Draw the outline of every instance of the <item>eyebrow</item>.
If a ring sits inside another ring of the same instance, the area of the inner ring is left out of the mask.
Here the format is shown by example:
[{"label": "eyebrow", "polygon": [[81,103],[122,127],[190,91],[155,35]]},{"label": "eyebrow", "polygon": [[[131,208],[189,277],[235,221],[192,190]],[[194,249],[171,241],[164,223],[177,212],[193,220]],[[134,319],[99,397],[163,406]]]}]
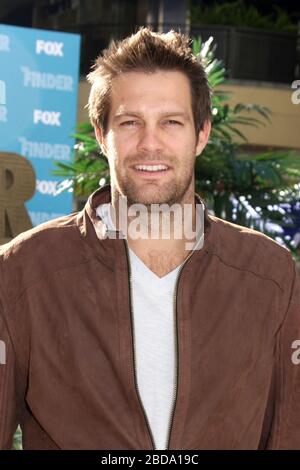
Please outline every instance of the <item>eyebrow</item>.
[{"label": "eyebrow", "polygon": [[[127,111],[125,112],[120,112],[115,115],[113,119],[114,120],[116,120],[126,116],[142,117],[142,114],[138,112],[131,111]],[[189,113],[183,112],[173,111],[175,112],[171,112],[161,113],[162,118],[163,117],[174,116],[178,116],[183,118],[187,120],[191,119],[190,118],[188,114]]]}]

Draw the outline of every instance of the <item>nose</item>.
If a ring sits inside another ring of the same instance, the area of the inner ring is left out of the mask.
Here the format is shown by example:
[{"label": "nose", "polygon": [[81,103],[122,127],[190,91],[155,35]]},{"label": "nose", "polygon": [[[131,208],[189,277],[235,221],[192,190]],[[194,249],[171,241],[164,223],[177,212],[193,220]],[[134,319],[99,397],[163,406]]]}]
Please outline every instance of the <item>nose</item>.
[{"label": "nose", "polygon": [[139,137],[138,148],[138,152],[146,152],[157,153],[161,151],[163,147],[160,134],[160,130],[158,128],[155,124],[145,124],[141,130]]}]

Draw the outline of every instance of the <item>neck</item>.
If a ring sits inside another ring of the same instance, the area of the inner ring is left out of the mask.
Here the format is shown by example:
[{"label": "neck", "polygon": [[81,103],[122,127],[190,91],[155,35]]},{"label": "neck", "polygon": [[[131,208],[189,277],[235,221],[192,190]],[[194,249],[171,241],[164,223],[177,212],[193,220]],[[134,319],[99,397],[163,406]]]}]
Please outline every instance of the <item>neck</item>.
[{"label": "neck", "polygon": [[162,211],[162,204],[150,205],[144,206],[144,210],[135,210],[137,206],[130,205],[121,195],[112,189],[112,203],[116,216],[115,224],[118,230],[122,230],[126,235],[129,247],[137,254],[141,257],[145,259],[150,256],[166,256],[174,259],[174,263],[182,262],[189,254],[192,247],[196,241],[199,230],[199,218],[197,218],[195,200],[195,190],[192,184],[180,202],[166,207]]}]

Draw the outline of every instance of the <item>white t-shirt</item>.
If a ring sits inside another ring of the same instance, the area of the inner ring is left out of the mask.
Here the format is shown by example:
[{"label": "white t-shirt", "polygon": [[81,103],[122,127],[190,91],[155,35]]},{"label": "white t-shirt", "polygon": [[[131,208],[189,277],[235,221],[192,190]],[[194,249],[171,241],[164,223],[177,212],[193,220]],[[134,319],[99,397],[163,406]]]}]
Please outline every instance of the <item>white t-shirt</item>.
[{"label": "white t-shirt", "polygon": [[179,266],[168,274],[160,278],[145,265],[132,250],[129,250],[132,276],[133,315],[136,358],[137,379],[140,396],[148,419],[155,443],[156,449],[163,450],[167,448],[168,431],[175,391],[175,340],[174,289],[177,276],[179,270]]}]

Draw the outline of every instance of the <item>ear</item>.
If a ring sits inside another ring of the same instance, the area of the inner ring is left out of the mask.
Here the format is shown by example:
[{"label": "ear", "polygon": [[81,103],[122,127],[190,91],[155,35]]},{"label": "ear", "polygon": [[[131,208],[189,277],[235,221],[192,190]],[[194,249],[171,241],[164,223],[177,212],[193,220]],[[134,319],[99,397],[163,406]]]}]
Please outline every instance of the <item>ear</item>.
[{"label": "ear", "polygon": [[196,147],[196,156],[202,153],[208,141],[211,130],[211,122],[210,120],[206,120],[204,123],[202,130],[201,129],[198,135],[198,139]]},{"label": "ear", "polygon": [[106,156],[106,147],[105,138],[104,138],[102,133],[100,129],[96,126],[94,126],[95,135],[98,143],[100,147],[102,153]]}]

